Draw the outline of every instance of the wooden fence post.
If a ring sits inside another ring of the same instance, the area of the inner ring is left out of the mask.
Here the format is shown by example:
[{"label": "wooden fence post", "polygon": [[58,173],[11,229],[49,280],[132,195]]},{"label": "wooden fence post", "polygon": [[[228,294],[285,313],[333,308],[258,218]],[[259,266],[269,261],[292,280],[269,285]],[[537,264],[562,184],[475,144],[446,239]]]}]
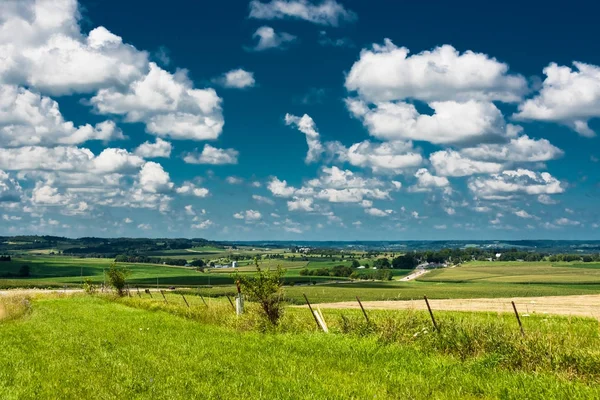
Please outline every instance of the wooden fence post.
[{"label": "wooden fence post", "polygon": [[168,304],[168,302],[164,294],[163,290],[160,290],[160,292],[166,304]]},{"label": "wooden fence post", "polygon": [[145,289],[145,291],[153,300],[153,297],[151,293],[150,289]]},{"label": "wooden fence post", "polygon": [[208,308],[208,305],[205,300],[203,296],[200,294],[200,296],[205,306]]},{"label": "wooden fence post", "polygon": [[356,298],[359,304],[365,318],[368,325],[370,322],[368,316],[358,296],[356,296]]},{"label": "wooden fence post", "polygon": [[140,297],[141,298],[142,297],[139,290],[139,287],[136,287],[137,293],[139,298]]},{"label": "wooden fence post", "polygon": [[521,333],[524,338],[525,335],[524,329],[523,327],[515,304],[514,301],[511,301],[514,312],[520,328]]},{"label": "wooden fence post", "polygon": [[304,293],[303,295],[308,306],[311,314],[313,317],[317,326],[317,328],[321,328],[321,326],[318,320],[310,303],[306,295]]},{"label": "wooden fence post", "polygon": [[182,297],[188,309],[189,308],[190,308],[189,304],[186,299],[184,295],[185,294],[181,294]]},{"label": "wooden fence post", "polygon": [[227,295],[227,298],[232,308],[235,310],[235,307],[230,297],[230,296]]},{"label": "wooden fence post", "polygon": [[435,329],[438,333],[440,330],[437,324],[433,313],[429,303],[428,300],[427,296],[423,296],[425,301],[430,315]]}]

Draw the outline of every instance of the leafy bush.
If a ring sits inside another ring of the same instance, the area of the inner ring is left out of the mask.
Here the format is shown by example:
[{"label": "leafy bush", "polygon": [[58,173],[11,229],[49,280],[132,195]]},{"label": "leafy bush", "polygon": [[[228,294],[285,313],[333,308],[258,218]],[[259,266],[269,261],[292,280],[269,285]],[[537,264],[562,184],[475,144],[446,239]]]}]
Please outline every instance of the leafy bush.
[{"label": "leafy bush", "polygon": [[126,279],[130,272],[124,267],[120,268],[113,262],[110,267],[107,273],[108,278],[110,286],[112,286],[117,292],[119,296],[123,296],[126,283]]},{"label": "leafy bush", "polygon": [[83,285],[83,289],[85,293],[90,294],[90,295],[95,293],[96,291],[96,287],[91,280],[92,279],[86,278]]},{"label": "leafy bush", "polygon": [[264,269],[260,268],[257,257],[255,263],[257,272],[254,276],[250,277],[238,274],[235,275],[235,280],[239,282],[242,288],[242,292],[247,294],[251,300],[258,302],[264,315],[273,325],[277,324],[282,314],[283,306],[282,279],[285,273],[284,269],[278,266],[276,270]]}]

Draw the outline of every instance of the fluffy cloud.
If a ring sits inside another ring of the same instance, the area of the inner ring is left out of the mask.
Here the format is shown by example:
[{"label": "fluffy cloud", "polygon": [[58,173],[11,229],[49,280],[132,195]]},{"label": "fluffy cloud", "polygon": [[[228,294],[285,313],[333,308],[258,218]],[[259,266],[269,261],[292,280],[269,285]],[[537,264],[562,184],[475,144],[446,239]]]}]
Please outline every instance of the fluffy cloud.
[{"label": "fluffy cloud", "polygon": [[406,99],[416,99],[428,102],[434,101],[471,100],[515,102],[520,100],[527,89],[527,82],[522,76],[508,74],[508,65],[500,62],[484,54],[468,51],[461,54],[449,44],[410,56],[408,48],[395,46],[389,39],[385,39],[383,46],[376,44],[370,49],[361,50],[360,58],[352,67],[346,78],[345,86],[350,91],[356,91],[362,99],[375,103]]},{"label": "fluffy cloud", "polygon": [[503,115],[493,103],[471,100],[465,102],[449,101],[435,101],[428,104],[434,111],[433,115],[420,114],[414,105],[406,102],[389,102],[377,103],[373,109],[360,100],[352,99],[346,99],[347,105],[352,114],[357,118],[361,120],[371,135],[384,140],[405,140],[426,141],[437,144],[463,143],[488,141],[507,134]]},{"label": "fluffy cloud", "polygon": [[22,194],[22,190],[18,182],[14,179],[9,176],[9,174],[1,170],[0,171],[0,203],[5,202],[16,202],[20,201]]},{"label": "fluffy cloud", "polygon": [[254,74],[243,69],[239,68],[224,73],[221,77],[215,81],[227,88],[243,89],[245,88],[254,87],[256,82],[255,81]]},{"label": "fluffy cloud", "polygon": [[122,38],[101,27],[93,28],[88,35],[81,33],[78,22],[80,16],[76,0],[25,0],[19,2],[18,8],[5,3],[1,9],[2,19],[0,23],[0,80],[22,83],[54,95],[90,92],[101,88],[126,85],[142,75],[147,65],[148,54],[122,42]]},{"label": "fluffy cloud", "polygon": [[160,164],[153,162],[146,162],[140,171],[139,176],[139,182],[143,190],[150,193],[165,193],[171,191],[174,185],[170,180],[170,176],[163,168]]},{"label": "fluffy cloud", "polygon": [[216,148],[206,143],[201,154],[189,153],[184,156],[184,162],[191,164],[210,164],[214,165],[237,164],[239,153],[236,149],[222,149]]},{"label": "fluffy cloud", "polygon": [[[148,61],[148,54],[122,42],[122,38],[101,27],[93,28],[87,36],[80,31],[77,0],[24,0],[19,7],[4,7],[0,24],[0,82],[25,85],[45,93],[58,95],[97,92],[90,102],[98,113],[124,115],[127,122],[145,122],[147,131],[160,136],[169,136],[176,139],[212,140],[221,134],[223,123],[220,99],[212,89],[194,89],[184,69],[172,74]],[[105,140],[110,137],[108,130],[98,133],[88,126],[87,131],[78,133],[75,138],[59,143],[66,144],[79,143],[89,138]],[[41,98],[44,107],[55,107],[45,98]]]},{"label": "fluffy cloud", "polygon": [[92,126],[88,124],[77,127],[70,121],[65,121],[61,113],[57,102],[49,98],[29,90],[12,85],[0,85],[0,145],[4,147],[18,147],[28,145],[37,145],[46,146],[79,144],[91,140],[98,140],[107,141],[125,138],[113,121],[106,121]]},{"label": "fluffy cloud", "polygon": [[61,205],[65,204],[69,200],[67,196],[59,193],[58,189],[42,182],[38,182],[32,192],[32,203],[40,205]]},{"label": "fluffy cloud", "polygon": [[258,28],[253,35],[253,38],[257,38],[258,40],[257,44],[252,48],[248,49],[254,51],[262,51],[270,49],[284,49],[287,45],[296,40],[296,36],[284,32],[280,33],[275,32],[273,28],[267,26],[263,26]]},{"label": "fluffy cloud", "polygon": [[180,70],[174,74],[167,72],[154,63],[149,63],[150,70],[147,75],[134,82],[124,91],[114,88],[102,89],[89,101],[99,114],[115,114],[124,115],[127,122],[144,122],[148,132],[161,136],[169,137],[173,139],[181,139],[200,140],[215,139],[220,135],[224,123],[221,108],[221,99],[213,89],[194,89],[184,70]]},{"label": "fluffy cloud", "polygon": [[245,220],[249,222],[260,220],[262,218],[262,214],[258,211],[249,209],[251,210],[242,211],[233,215],[235,219],[240,219]]},{"label": "fluffy cloud", "polygon": [[368,208],[366,209],[365,210],[365,214],[366,213],[373,216],[381,217],[385,217],[393,213],[393,211],[391,210],[386,210],[384,211],[377,208]]},{"label": "fluffy cloud", "polygon": [[338,159],[343,162],[347,162],[352,165],[365,168],[369,168],[374,172],[389,172],[397,174],[402,173],[404,170],[418,167],[422,164],[423,160],[422,156],[413,148],[411,142],[396,141],[380,143],[373,143],[369,141],[365,141],[354,144],[348,148],[337,142],[331,142],[327,143],[328,152],[337,155]]},{"label": "fluffy cloud", "polygon": [[539,173],[524,169],[508,170],[498,174],[494,174],[489,177],[482,177],[471,179],[468,184],[469,189],[479,198],[491,200],[510,198],[517,194],[540,195],[558,194],[564,192],[564,188],[561,182],[546,172]]},{"label": "fluffy cloud", "polygon": [[444,150],[430,154],[430,160],[432,165],[438,175],[444,176],[461,177],[475,174],[490,173],[495,173],[500,172],[502,168],[502,164],[489,162],[476,161],[468,158],[453,150]]},{"label": "fluffy cloud", "polygon": [[421,168],[414,175],[417,180],[416,184],[409,189],[414,192],[418,192],[431,191],[431,189],[448,187],[450,184],[446,177],[433,176],[427,169]]},{"label": "fluffy cloud", "polygon": [[191,227],[193,229],[197,229],[201,230],[206,229],[212,226],[213,224],[213,223],[210,219],[206,219],[208,220],[200,221],[196,224],[192,224]]},{"label": "fluffy cloud", "polygon": [[282,197],[286,198],[288,197],[292,197],[297,190],[297,189],[288,185],[286,180],[280,180],[275,177],[270,180],[267,186],[268,190],[274,195],[278,197]]},{"label": "fluffy cloud", "polygon": [[356,14],[349,10],[347,10],[335,0],[324,0],[318,5],[309,3],[307,0],[273,0],[268,3],[263,3],[257,0],[250,1],[250,18],[271,20],[276,19],[293,18],[308,21],[316,24],[336,26],[341,22],[352,22],[356,20]]},{"label": "fluffy cloud", "polygon": [[518,119],[559,122],[567,125],[583,136],[592,137],[597,134],[588,127],[588,121],[593,118],[600,117],[600,67],[579,62],[574,62],[574,70],[567,66],[560,66],[555,63],[549,64],[543,71],[546,76],[539,94],[533,98],[527,100],[519,106],[519,111],[513,116]]},{"label": "fluffy cloud", "polygon": [[569,218],[564,218],[557,219],[555,222],[555,224],[562,226],[576,226],[581,225],[581,222],[573,220],[568,219]]},{"label": "fluffy cloud", "polygon": [[523,162],[543,162],[559,158],[564,154],[563,151],[551,144],[548,140],[544,139],[534,140],[525,135],[511,139],[508,144],[483,144],[476,147],[464,149],[460,152],[469,157],[485,160]]},{"label": "fluffy cloud", "polygon": [[123,173],[134,171],[144,163],[143,159],[122,149],[108,148],[102,151],[97,157],[88,149],[84,148],[58,146],[53,148],[27,146],[22,148],[12,149],[0,149],[0,168],[7,170],[27,171],[25,170],[56,171],[89,172],[95,174],[102,174],[118,172]]},{"label": "fluffy cloud", "polygon": [[317,161],[320,157],[324,150],[323,146],[320,141],[320,137],[313,119],[308,115],[304,114],[301,118],[290,114],[285,114],[285,122],[288,126],[291,125],[295,126],[299,131],[305,134],[308,147],[307,155],[305,161],[309,163]]},{"label": "fluffy cloud", "polygon": [[169,158],[172,150],[172,146],[171,143],[156,137],[156,140],[153,144],[148,141],[143,143],[135,149],[134,154],[139,156],[143,158]]},{"label": "fluffy cloud", "polygon": [[309,212],[314,210],[313,205],[313,199],[309,198],[295,198],[294,200],[290,201],[287,202],[288,210],[291,211],[304,211]]},{"label": "fluffy cloud", "polygon": [[520,218],[529,219],[534,217],[526,211],[524,210],[519,210],[513,213]]},{"label": "fluffy cloud", "polygon": [[187,182],[182,185],[176,189],[176,193],[186,195],[192,195],[200,198],[204,198],[208,196],[210,192],[208,189],[196,186],[195,183]]},{"label": "fluffy cloud", "polygon": [[289,198],[293,197],[302,199],[309,198],[324,200],[334,203],[362,203],[366,198],[371,199],[389,199],[391,190],[396,188],[395,184],[386,185],[381,180],[373,178],[367,179],[359,176],[348,170],[343,170],[334,166],[332,167],[323,167],[319,177],[308,181],[300,188],[289,186],[286,181],[273,178],[267,186],[273,195],[280,197]]}]

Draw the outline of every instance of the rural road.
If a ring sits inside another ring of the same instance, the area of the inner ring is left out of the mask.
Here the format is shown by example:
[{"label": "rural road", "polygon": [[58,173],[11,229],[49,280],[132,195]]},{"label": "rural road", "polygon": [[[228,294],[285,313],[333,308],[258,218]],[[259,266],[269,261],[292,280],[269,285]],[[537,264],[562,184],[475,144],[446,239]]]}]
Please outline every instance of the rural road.
[{"label": "rural road", "polygon": [[[510,298],[451,299],[437,300],[429,300],[432,310],[457,311],[513,312],[511,301],[514,301],[521,315],[526,316],[533,314],[550,314],[589,317],[600,319],[600,295],[579,295],[575,296],[520,297]],[[411,300],[409,301],[362,301],[363,305],[366,309],[381,310],[404,310],[408,309],[427,310],[424,300]],[[322,309],[359,309],[358,302],[340,302],[336,303],[322,303],[318,305]]]},{"label": "rural road", "polygon": [[422,270],[418,270],[415,272],[400,279],[398,280],[402,282],[409,281],[410,281],[419,277],[423,275],[428,272],[429,272],[429,270],[421,269]]}]

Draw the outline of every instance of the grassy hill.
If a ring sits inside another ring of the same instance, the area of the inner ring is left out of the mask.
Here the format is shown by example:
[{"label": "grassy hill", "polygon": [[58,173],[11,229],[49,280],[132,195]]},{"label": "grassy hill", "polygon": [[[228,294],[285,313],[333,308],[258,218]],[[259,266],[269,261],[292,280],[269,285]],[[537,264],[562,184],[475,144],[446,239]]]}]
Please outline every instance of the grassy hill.
[{"label": "grassy hill", "polygon": [[[150,306],[137,299],[124,299],[118,302],[92,297],[34,299],[29,312],[17,319],[0,321],[0,398],[8,400],[29,398],[94,399],[130,398],[135,399],[187,399],[191,398],[290,399],[302,398],[321,399],[373,398],[384,399],[420,399],[511,398],[578,399],[600,397],[597,321],[558,318],[527,320],[528,338],[521,343],[513,321],[482,315],[462,320],[460,314],[445,314],[440,319],[454,318],[456,325],[446,324],[447,334],[437,336],[430,332],[426,314],[412,314],[396,317],[386,314],[374,316],[375,330],[364,329],[359,314],[346,316],[355,329],[336,326],[332,334],[316,333],[310,326],[311,318],[301,309],[303,318],[290,311],[288,319],[282,322],[299,321],[285,332],[258,333],[251,327],[252,315],[239,320],[234,317],[222,318],[220,323],[204,323],[185,313],[185,308],[156,301]],[[554,359],[545,353],[547,341],[553,347]],[[197,309],[195,316],[201,320],[208,311]]]}]

